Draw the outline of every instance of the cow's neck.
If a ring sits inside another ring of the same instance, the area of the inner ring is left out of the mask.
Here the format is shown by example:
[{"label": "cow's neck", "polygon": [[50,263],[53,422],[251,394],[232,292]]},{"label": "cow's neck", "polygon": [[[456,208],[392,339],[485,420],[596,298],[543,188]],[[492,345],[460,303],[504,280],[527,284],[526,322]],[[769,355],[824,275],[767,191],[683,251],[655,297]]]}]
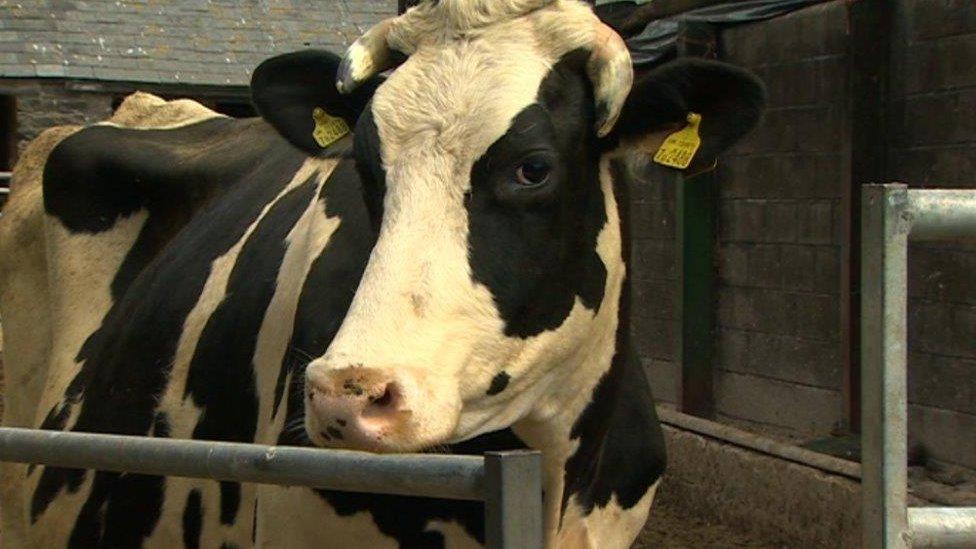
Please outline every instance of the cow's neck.
[{"label": "cow's neck", "polygon": [[571,436],[574,425],[590,403],[597,385],[610,368],[618,349],[618,330],[621,310],[620,303],[625,273],[622,251],[620,221],[609,161],[603,159],[600,171],[601,187],[605,200],[607,222],[598,239],[598,251],[607,269],[607,279],[604,297],[590,333],[566,364],[560,366],[558,379],[554,379],[548,391],[540,398],[527,416],[512,428],[529,446],[543,450],[544,483],[546,490],[547,524],[551,527],[558,522],[563,489],[563,478],[566,462],[576,450],[580,443]]}]

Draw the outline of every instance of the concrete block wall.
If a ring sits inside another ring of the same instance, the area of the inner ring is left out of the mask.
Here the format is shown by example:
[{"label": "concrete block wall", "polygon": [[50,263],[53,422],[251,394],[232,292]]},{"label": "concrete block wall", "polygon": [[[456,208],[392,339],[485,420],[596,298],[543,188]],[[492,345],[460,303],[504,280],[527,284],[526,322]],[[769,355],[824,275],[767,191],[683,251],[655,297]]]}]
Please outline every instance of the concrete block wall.
[{"label": "concrete block wall", "polygon": [[[848,103],[848,24],[846,3],[837,1],[814,6],[773,20],[730,28],[722,32],[723,59],[753,69],[769,86],[769,109],[760,127],[720,161],[716,269],[717,276],[715,406],[718,419],[802,438],[826,437],[842,419],[841,265],[844,224],[842,197],[849,182]],[[923,187],[976,188],[976,5],[970,0],[900,0],[894,2],[886,179]],[[960,243],[912,244],[909,259],[909,385],[911,445],[939,460],[976,468],[976,276],[976,245]],[[673,181],[649,171],[632,193],[634,248],[632,261],[635,340],[659,401],[675,403],[678,399],[680,365],[676,363],[674,212]]]},{"label": "concrete block wall", "polygon": [[719,206],[717,265],[718,291],[716,349],[715,405],[718,418],[790,430],[810,436],[827,435],[841,419],[842,363],[840,353],[840,257],[843,238],[841,200],[844,184],[846,73],[846,15],[843,3],[835,2],[816,6],[765,22],[731,28],[722,33],[723,60],[750,68],[768,85],[769,107],[759,128],[722,158],[718,172]]},{"label": "concrete block wall", "polygon": [[[976,4],[969,0],[901,0],[896,8],[891,95],[891,138],[887,160],[892,179],[918,187],[976,188]],[[909,248],[909,402],[910,444],[922,446],[930,456],[976,468],[976,245],[959,243],[915,244]]]},{"label": "concrete block wall", "polygon": [[655,399],[663,402],[678,403],[680,394],[680,365],[677,360],[678,329],[675,302],[678,289],[675,237],[675,175],[651,163],[639,163],[631,166],[630,193],[631,250],[628,262],[631,280],[631,329],[635,346],[649,379]]}]

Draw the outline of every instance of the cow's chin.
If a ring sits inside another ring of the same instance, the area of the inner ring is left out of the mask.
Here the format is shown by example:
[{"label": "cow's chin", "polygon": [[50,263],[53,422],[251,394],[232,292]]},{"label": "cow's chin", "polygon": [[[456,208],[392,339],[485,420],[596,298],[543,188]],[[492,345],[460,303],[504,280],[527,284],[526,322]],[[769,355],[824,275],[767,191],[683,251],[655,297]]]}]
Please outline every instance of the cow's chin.
[{"label": "cow's chin", "polygon": [[402,435],[392,434],[377,435],[355,432],[348,432],[340,439],[333,435],[326,437],[329,433],[320,429],[314,420],[306,420],[306,430],[309,440],[315,445],[323,448],[352,450],[383,454],[400,453],[419,453],[439,450],[446,442],[449,437],[419,437],[406,434]]}]

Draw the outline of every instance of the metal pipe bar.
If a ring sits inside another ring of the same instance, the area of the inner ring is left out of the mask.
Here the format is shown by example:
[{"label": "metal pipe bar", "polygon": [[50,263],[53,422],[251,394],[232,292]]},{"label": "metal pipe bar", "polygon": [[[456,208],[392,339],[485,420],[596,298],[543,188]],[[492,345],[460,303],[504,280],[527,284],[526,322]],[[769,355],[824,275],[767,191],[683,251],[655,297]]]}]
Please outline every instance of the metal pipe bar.
[{"label": "metal pipe bar", "polygon": [[862,547],[869,549],[904,549],[908,547],[907,500],[907,356],[906,344],[907,292],[908,191],[905,185],[864,185],[862,199],[862,316],[862,385]]},{"label": "metal pipe bar", "polygon": [[520,451],[490,452],[485,454],[486,482],[485,507],[486,545],[488,549],[537,549],[542,547],[543,539],[542,510],[541,452],[521,449]]},{"label": "metal pipe bar", "polygon": [[299,485],[333,490],[466,500],[485,500],[485,461],[482,457],[427,454],[378,455],[362,452],[191,440],[178,440],[142,437],[11,428],[0,428],[0,460],[72,468],[84,468],[110,471],[283,485]]},{"label": "metal pipe bar", "polygon": [[681,430],[688,431],[756,452],[855,480],[861,480],[861,466],[856,463],[766,438],[726,425],[679,412],[657,405],[656,410],[661,423]]},{"label": "metal pipe bar", "polygon": [[952,508],[948,507],[934,508],[908,508],[908,521],[911,532],[912,548],[920,548],[933,547],[959,549],[976,547],[976,507],[962,508]]},{"label": "metal pipe bar", "polygon": [[911,218],[911,228],[910,239],[915,240],[937,240],[976,236],[976,190],[954,190],[939,189],[935,190],[908,190],[909,209]]}]

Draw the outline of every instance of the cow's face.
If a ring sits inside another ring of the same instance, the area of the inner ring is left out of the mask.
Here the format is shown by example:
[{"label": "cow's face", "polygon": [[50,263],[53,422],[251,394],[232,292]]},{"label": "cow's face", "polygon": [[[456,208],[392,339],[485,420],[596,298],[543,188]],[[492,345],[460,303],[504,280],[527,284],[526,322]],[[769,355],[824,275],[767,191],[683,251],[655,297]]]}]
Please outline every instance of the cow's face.
[{"label": "cow's face", "polygon": [[[356,158],[379,236],[346,319],[325,355],[309,363],[306,373],[306,429],[315,444],[385,451],[406,451],[463,439],[512,424],[579,369],[607,363],[617,324],[616,310],[623,273],[619,227],[609,167],[609,158],[630,149],[655,149],[667,133],[680,126],[691,106],[702,113],[728,99],[712,89],[697,107],[678,87],[662,87],[663,73],[653,76],[646,100],[626,102],[632,81],[631,65],[621,40],[595,18],[587,6],[574,1],[508,0],[445,0],[420,6],[401,18],[382,23],[352,47],[339,74],[341,88],[349,89],[383,67],[392,46],[410,56],[379,86],[356,126]],[[748,80],[738,72],[716,65],[701,65],[697,70]],[[731,94],[758,93],[741,83],[726,90]],[[754,122],[755,111],[742,129],[724,132],[737,138]]]}]

